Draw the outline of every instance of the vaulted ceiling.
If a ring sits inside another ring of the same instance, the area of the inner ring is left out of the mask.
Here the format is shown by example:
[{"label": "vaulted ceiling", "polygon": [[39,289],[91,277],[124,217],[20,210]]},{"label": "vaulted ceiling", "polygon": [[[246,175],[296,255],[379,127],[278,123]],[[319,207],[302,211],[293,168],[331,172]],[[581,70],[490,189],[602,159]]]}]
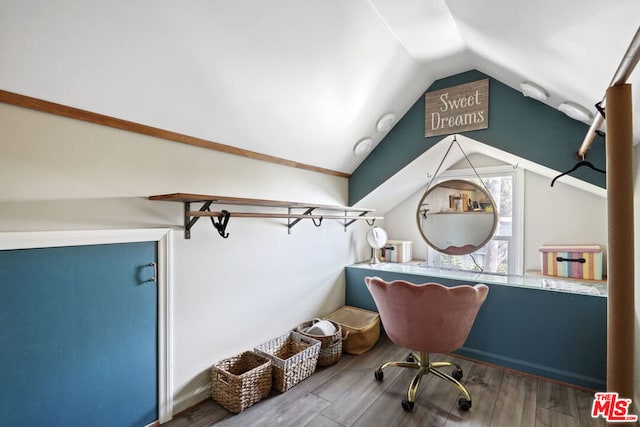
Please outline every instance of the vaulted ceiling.
[{"label": "vaulted ceiling", "polygon": [[[543,86],[550,95],[546,103],[555,108],[564,101],[576,102],[595,112],[593,105],[600,101],[640,24],[640,0],[512,0],[233,0],[133,0],[119,3],[93,0],[40,1],[36,0],[0,0],[0,89],[323,168],[350,173],[364,160],[353,152],[356,141],[369,136],[376,144],[386,135],[375,128],[379,117],[391,112],[399,119],[435,80],[474,68],[517,89],[524,80]],[[635,130],[640,127],[640,71],[632,73]]]}]

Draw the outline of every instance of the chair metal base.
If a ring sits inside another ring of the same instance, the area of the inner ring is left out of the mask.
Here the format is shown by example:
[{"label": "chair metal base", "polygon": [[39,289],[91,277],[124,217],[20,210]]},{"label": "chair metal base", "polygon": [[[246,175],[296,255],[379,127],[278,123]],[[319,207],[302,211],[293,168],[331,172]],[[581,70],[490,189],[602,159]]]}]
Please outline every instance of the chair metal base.
[{"label": "chair metal base", "polygon": [[[461,384],[459,380],[462,379],[463,373],[461,368],[458,364],[450,362],[429,362],[429,353],[425,352],[411,352],[406,361],[390,362],[385,363],[380,366],[375,373],[375,378],[380,381],[383,381],[383,370],[388,367],[397,367],[417,369],[418,371],[411,381],[407,394],[407,399],[402,401],[402,407],[407,411],[411,411],[414,405],[416,393],[422,379],[425,374],[431,373],[442,379],[453,383],[464,396],[459,399],[458,404],[462,410],[470,410],[472,402],[471,397],[465,386]],[[450,375],[443,372],[438,368],[448,367],[453,366],[457,369]]]}]

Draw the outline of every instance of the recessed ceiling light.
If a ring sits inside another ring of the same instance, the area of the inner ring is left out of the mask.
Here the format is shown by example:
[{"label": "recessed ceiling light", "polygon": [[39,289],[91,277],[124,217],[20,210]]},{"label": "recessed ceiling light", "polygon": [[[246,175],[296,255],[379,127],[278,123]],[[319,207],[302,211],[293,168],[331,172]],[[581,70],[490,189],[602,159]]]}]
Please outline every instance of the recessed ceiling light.
[{"label": "recessed ceiling light", "polygon": [[358,141],[354,147],[354,153],[359,156],[367,153],[370,152],[373,146],[373,142],[371,138],[364,138],[359,141]]},{"label": "recessed ceiling light", "polygon": [[377,125],[376,127],[379,132],[386,132],[390,130],[395,122],[395,116],[393,113],[389,113],[384,115],[378,120]]},{"label": "recessed ceiling light", "polygon": [[530,82],[524,82],[520,84],[521,91],[524,95],[541,101],[545,101],[548,97],[547,91],[538,85]]},{"label": "recessed ceiling light", "polygon": [[559,105],[558,109],[573,119],[586,122],[592,119],[592,115],[590,111],[578,104],[571,102],[566,102]]}]

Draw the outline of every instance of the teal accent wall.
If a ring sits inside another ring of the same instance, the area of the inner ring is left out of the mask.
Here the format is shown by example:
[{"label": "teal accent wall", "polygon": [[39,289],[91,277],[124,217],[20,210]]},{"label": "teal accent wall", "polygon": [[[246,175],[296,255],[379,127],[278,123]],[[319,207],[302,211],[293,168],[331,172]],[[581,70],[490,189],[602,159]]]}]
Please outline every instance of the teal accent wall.
[{"label": "teal accent wall", "polygon": [[[473,327],[463,347],[455,352],[460,355],[515,370],[595,390],[604,390],[606,386],[606,349],[607,325],[606,316],[607,298],[506,285],[489,284],[489,293],[475,320]],[[461,280],[352,267],[346,267],[346,305],[377,311],[375,303],[364,282],[365,276],[377,276],[387,281],[404,280],[415,283],[437,282],[447,286],[472,285],[477,283]]]},{"label": "teal accent wall", "polygon": [[[489,78],[489,128],[461,133],[466,136],[504,151],[559,171],[569,170],[576,162],[575,155],[589,128],[587,124],[571,119],[561,112],[538,101],[525,97],[518,91],[476,70],[472,70],[434,82],[427,92]],[[380,143],[353,173],[349,180],[349,204],[353,205],[430,148],[447,135],[425,138],[425,97],[422,93],[416,102]],[[604,138],[597,135],[586,158],[601,169],[605,169],[605,151]],[[582,167],[573,176],[605,189],[605,175]]]}]

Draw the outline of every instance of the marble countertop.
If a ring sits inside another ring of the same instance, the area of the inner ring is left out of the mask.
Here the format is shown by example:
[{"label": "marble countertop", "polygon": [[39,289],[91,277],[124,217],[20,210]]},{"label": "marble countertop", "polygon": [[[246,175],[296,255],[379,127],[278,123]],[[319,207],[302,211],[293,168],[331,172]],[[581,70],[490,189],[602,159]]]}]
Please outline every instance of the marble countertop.
[{"label": "marble countertop", "polygon": [[486,273],[457,270],[426,266],[423,261],[414,261],[406,263],[398,263],[382,262],[375,264],[370,264],[366,262],[350,265],[350,267],[393,272],[451,279],[455,279],[481,283],[523,287],[569,293],[590,295],[603,297],[607,297],[607,284],[602,282],[582,281],[575,279],[567,279],[560,277],[556,277],[533,275],[519,275]]}]

